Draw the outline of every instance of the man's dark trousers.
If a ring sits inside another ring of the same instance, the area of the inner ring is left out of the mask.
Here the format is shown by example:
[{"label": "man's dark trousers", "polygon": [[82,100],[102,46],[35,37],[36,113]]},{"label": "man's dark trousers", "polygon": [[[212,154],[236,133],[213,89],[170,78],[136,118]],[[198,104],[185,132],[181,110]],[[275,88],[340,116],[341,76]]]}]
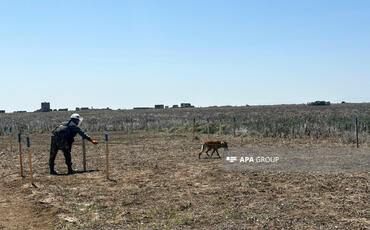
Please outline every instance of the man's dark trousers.
[{"label": "man's dark trousers", "polygon": [[50,156],[49,163],[50,171],[53,172],[54,172],[54,163],[58,150],[59,150],[63,151],[65,159],[65,164],[66,162],[68,169],[68,173],[73,172],[72,166],[71,155],[71,150],[72,144],[69,144],[66,140],[62,138],[58,138],[57,136],[52,136],[51,139]]}]

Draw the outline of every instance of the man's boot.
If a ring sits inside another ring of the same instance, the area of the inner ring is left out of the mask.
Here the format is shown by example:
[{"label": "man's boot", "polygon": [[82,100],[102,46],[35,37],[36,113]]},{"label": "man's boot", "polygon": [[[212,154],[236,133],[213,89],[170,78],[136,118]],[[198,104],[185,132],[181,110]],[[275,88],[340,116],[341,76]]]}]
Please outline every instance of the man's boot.
[{"label": "man's boot", "polygon": [[57,175],[57,173],[54,169],[54,165],[50,165],[50,174],[53,175]]},{"label": "man's boot", "polygon": [[72,167],[72,165],[68,165],[68,174],[74,174],[75,172]]}]

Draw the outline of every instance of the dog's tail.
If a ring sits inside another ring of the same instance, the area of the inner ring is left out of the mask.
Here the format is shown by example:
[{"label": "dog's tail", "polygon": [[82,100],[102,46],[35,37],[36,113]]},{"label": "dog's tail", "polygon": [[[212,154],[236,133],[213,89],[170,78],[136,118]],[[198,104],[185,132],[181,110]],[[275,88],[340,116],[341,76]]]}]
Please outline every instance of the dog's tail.
[{"label": "dog's tail", "polygon": [[198,158],[200,159],[201,154],[204,152],[205,145],[204,143],[201,147],[201,152],[199,154]]}]

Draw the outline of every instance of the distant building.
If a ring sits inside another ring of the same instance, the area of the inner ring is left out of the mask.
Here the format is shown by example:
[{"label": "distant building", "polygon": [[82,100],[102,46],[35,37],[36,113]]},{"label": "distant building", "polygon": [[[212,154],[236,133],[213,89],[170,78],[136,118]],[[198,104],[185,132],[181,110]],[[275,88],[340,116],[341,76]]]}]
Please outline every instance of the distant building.
[{"label": "distant building", "polygon": [[181,103],[181,108],[193,108],[195,107],[190,104],[192,103]]},{"label": "distant building", "polygon": [[172,108],[179,108],[179,106],[177,105],[173,105]]},{"label": "distant building", "polygon": [[76,107],[75,111],[79,111],[81,109],[78,107]]},{"label": "distant building", "polygon": [[158,105],[154,105],[156,106],[153,108],[158,109],[164,109],[164,105],[162,104]]},{"label": "distant building", "polygon": [[168,109],[169,107],[170,106],[165,106],[165,109]]},{"label": "distant building", "polygon": [[5,113],[5,110],[0,110],[0,113]]},{"label": "distant building", "polygon": [[41,106],[40,112],[48,112],[52,111],[50,108],[50,102],[43,102],[42,101]]},{"label": "distant building", "polygon": [[89,108],[87,107],[81,107],[80,111],[81,110],[89,110]]},{"label": "distant building", "polygon": [[135,107],[132,109],[139,110],[151,109],[153,108],[147,107]]},{"label": "distant building", "polygon": [[12,113],[26,113],[28,111],[15,111]]},{"label": "distant building", "polygon": [[63,108],[65,109],[60,109],[57,111],[68,111],[68,108]]}]

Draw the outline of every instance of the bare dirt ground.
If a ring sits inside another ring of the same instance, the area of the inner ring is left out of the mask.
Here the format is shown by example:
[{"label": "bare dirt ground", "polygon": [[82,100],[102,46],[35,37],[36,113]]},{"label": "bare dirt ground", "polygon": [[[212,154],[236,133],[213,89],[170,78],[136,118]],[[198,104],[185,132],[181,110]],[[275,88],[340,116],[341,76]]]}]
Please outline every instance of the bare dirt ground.
[{"label": "bare dirt ground", "polygon": [[[31,135],[35,183],[36,187],[29,185],[26,155],[24,150],[25,179],[19,176],[19,162],[17,153],[0,149],[0,228],[9,229],[370,229],[369,183],[370,175],[369,170],[360,172],[268,172],[258,171],[230,172],[222,171],[222,159],[197,159],[201,141],[207,139],[207,135],[199,136],[201,140],[193,141],[191,135],[141,132],[127,134],[115,132],[110,134],[110,143],[111,180],[105,179],[105,154],[102,134],[91,134],[101,142],[98,146],[87,144],[87,167],[90,171],[67,176],[63,154],[59,152],[56,162],[56,170],[62,175],[56,176],[49,175],[48,160],[50,139],[48,135]],[[230,147],[262,149],[266,147],[297,147],[302,149],[321,148],[345,149],[350,152],[353,147],[337,144],[335,140],[315,141],[308,139],[289,140],[275,139],[257,139],[247,138],[241,143],[240,138],[222,137],[230,143]],[[75,169],[82,170],[81,146],[78,140],[74,145],[72,154]],[[362,150],[370,152],[369,146],[361,146]]]}]

